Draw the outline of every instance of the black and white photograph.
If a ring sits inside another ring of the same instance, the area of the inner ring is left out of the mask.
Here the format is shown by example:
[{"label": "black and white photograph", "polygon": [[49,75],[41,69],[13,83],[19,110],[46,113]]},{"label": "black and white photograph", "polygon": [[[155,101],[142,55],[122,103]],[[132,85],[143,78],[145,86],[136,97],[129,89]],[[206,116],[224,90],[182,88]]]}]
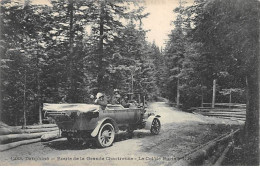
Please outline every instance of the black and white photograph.
[{"label": "black and white photograph", "polygon": [[0,0],[0,157],[0,166],[259,166],[259,121],[260,67],[259,42],[260,0],[255,0]]}]

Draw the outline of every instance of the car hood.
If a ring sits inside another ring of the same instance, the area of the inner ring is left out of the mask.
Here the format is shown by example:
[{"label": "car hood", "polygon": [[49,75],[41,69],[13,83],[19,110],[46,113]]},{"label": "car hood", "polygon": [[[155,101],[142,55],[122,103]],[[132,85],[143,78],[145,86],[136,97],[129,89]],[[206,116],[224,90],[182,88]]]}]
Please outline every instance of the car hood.
[{"label": "car hood", "polygon": [[71,111],[86,112],[95,111],[99,110],[100,105],[90,104],[80,104],[82,103],[74,104],[56,104],[48,103],[44,103],[43,106],[43,110],[46,111]]}]

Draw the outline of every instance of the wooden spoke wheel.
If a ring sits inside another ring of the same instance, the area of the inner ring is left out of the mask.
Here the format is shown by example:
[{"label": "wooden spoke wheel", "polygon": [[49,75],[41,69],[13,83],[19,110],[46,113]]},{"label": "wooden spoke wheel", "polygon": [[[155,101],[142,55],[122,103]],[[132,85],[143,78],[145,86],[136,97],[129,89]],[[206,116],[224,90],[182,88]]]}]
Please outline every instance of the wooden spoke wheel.
[{"label": "wooden spoke wheel", "polygon": [[115,136],[115,131],[113,125],[109,123],[106,123],[102,125],[97,136],[97,142],[98,146],[103,148],[111,146],[114,140]]},{"label": "wooden spoke wheel", "polygon": [[152,125],[150,130],[152,134],[157,135],[159,134],[161,128],[161,124],[159,120],[160,119],[154,118],[156,119],[153,119]]},{"label": "wooden spoke wheel", "polygon": [[127,132],[128,138],[132,138],[134,135],[133,131],[134,133],[134,129],[130,127],[127,129]]},{"label": "wooden spoke wheel", "polygon": [[67,137],[68,142],[71,144],[76,144],[78,142],[75,140],[71,137]]}]

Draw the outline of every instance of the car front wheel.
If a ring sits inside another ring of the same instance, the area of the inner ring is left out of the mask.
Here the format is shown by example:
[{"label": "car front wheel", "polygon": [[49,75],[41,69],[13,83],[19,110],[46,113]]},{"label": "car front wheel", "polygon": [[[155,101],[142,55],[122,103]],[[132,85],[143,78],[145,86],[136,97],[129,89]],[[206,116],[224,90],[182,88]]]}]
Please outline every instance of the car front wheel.
[{"label": "car front wheel", "polygon": [[161,124],[159,120],[160,119],[154,118],[152,124],[151,129],[150,130],[152,134],[157,135],[159,134],[161,128]]},{"label": "car front wheel", "polygon": [[103,148],[111,146],[114,140],[115,136],[115,131],[113,125],[110,123],[106,123],[102,125],[97,136],[97,142],[98,146]]}]

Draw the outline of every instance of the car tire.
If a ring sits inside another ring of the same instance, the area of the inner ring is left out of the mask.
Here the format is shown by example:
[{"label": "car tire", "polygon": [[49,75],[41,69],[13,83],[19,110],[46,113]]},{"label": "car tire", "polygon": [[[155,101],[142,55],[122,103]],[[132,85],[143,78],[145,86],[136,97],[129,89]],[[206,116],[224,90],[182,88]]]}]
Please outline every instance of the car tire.
[{"label": "car tire", "polygon": [[106,123],[102,125],[100,129],[96,139],[97,143],[98,146],[102,148],[108,147],[112,145],[114,141],[115,137],[115,131],[114,126],[110,123]]},{"label": "car tire", "polygon": [[133,131],[134,132],[135,131],[131,128],[128,128],[127,131],[128,138],[132,138],[134,135]]},{"label": "car tire", "polygon": [[68,142],[71,144],[75,144],[77,142],[71,137],[67,137]]},{"label": "car tire", "polygon": [[158,118],[154,118],[152,122],[151,128],[150,131],[153,135],[158,135],[160,133],[161,125],[161,124]]}]

